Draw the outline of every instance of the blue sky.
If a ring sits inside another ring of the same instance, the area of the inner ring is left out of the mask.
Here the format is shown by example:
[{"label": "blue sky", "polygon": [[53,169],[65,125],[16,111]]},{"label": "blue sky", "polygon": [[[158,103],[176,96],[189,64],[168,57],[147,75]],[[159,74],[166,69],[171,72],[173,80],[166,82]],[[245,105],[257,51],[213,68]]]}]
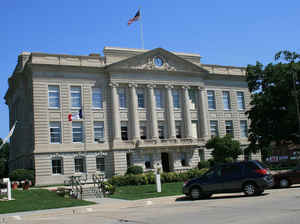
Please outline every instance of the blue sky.
[{"label": "blue sky", "polygon": [[277,0],[269,1],[256,0],[248,1],[226,0],[228,1],[216,0],[203,1],[195,0],[153,0],[149,1],[135,0],[53,0],[49,1],[35,0],[10,0],[1,2],[0,13],[1,40],[0,45],[1,52],[0,57],[0,137],[4,138],[9,132],[8,109],[3,98],[8,88],[7,80],[11,75],[16,64],[18,55],[23,51],[83,55],[91,53],[102,53],[104,46],[113,46],[131,48],[141,48],[139,22],[137,22],[128,27],[126,22],[134,16],[138,8],[141,7],[141,11],[145,48],[150,49],[161,47],[167,50],[182,52],[197,53],[203,56],[202,63],[241,66],[257,62],[268,63],[273,61],[274,54],[280,50],[287,50],[300,52],[300,0],[281,1]]}]

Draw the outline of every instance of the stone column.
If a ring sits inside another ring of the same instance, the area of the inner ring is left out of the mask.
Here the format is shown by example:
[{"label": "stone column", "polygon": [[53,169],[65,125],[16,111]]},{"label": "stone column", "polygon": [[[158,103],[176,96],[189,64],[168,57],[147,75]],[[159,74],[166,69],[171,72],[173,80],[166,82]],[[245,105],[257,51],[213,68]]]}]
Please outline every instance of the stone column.
[{"label": "stone column", "polygon": [[130,92],[130,99],[131,103],[130,105],[131,117],[130,115],[131,120],[130,122],[132,129],[132,138],[133,140],[137,140],[140,139],[140,131],[138,114],[137,107],[137,97],[136,90],[137,84],[129,84]]},{"label": "stone column", "polygon": [[172,90],[173,86],[169,85],[166,85],[165,87],[167,90],[167,104],[166,108],[168,113],[167,112],[168,128],[168,132],[169,136],[168,137],[172,139],[176,138],[176,129],[175,125],[174,110],[173,99],[172,94]]},{"label": "stone column", "polygon": [[119,100],[117,92],[117,87],[120,86],[116,83],[110,83],[109,85],[111,88],[112,107],[112,111],[113,135],[113,140],[121,140],[121,132],[120,121]]},{"label": "stone column", "polygon": [[185,137],[188,138],[193,138],[192,133],[192,124],[190,110],[189,94],[188,91],[189,87],[188,86],[184,86],[182,87],[183,91],[183,110],[184,114],[185,132]]},{"label": "stone column", "polygon": [[150,132],[152,140],[153,139],[158,139],[158,125],[157,121],[156,106],[154,92],[155,85],[149,84],[147,87],[149,103],[148,105],[149,105],[148,109],[150,114],[151,128],[151,132]]},{"label": "stone column", "polygon": [[200,134],[201,138],[207,138],[209,137],[208,122],[207,105],[207,101],[205,92],[205,88],[203,87],[198,87],[198,100],[199,104],[198,104],[200,123]]}]

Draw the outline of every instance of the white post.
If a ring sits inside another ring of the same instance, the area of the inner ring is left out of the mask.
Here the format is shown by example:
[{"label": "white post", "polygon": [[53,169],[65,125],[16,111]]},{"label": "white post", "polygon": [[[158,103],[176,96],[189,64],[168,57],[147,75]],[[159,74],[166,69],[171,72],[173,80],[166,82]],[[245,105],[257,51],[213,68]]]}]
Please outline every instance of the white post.
[{"label": "white post", "polygon": [[160,174],[161,168],[159,163],[157,163],[156,172],[156,186],[157,192],[159,192],[160,194],[161,190],[161,183]]},{"label": "white post", "polygon": [[7,184],[7,194],[8,200],[12,200],[11,195],[11,183],[9,178],[5,178],[2,180],[4,181],[2,182]]}]

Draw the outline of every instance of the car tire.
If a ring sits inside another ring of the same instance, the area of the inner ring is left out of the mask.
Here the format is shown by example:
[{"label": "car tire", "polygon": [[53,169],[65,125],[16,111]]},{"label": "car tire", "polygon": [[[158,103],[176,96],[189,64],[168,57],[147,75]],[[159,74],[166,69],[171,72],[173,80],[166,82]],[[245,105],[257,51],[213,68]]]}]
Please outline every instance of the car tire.
[{"label": "car tire", "polygon": [[244,191],[245,195],[250,196],[258,195],[259,193],[259,191],[256,185],[254,184],[256,183],[248,182],[250,183],[246,183],[243,187],[243,193]]},{"label": "car tire", "polygon": [[192,188],[191,188],[190,192],[190,196],[192,200],[196,200],[201,198],[202,194],[201,193],[201,189],[198,187],[194,187]]},{"label": "car tire", "polygon": [[286,188],[290,186],[290,184],[288,180],[284,178],[280,180],[279,185],[281,188]]}]

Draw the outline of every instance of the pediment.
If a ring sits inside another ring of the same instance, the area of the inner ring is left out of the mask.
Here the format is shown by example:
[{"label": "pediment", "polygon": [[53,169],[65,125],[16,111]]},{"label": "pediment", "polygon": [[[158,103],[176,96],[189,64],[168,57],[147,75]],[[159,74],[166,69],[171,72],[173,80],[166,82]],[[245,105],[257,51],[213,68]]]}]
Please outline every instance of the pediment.
[{"label": "pediment", "polygon": [[[161,48],[156,48],[156,49],[134,56],[112,64],[107,66],[107,71],[150,71],[171,72],[194,73],[208,73],[208,71],[195,64],[180,57],[172,53]],[[158,62],[154,61],[157,60]]]}]

